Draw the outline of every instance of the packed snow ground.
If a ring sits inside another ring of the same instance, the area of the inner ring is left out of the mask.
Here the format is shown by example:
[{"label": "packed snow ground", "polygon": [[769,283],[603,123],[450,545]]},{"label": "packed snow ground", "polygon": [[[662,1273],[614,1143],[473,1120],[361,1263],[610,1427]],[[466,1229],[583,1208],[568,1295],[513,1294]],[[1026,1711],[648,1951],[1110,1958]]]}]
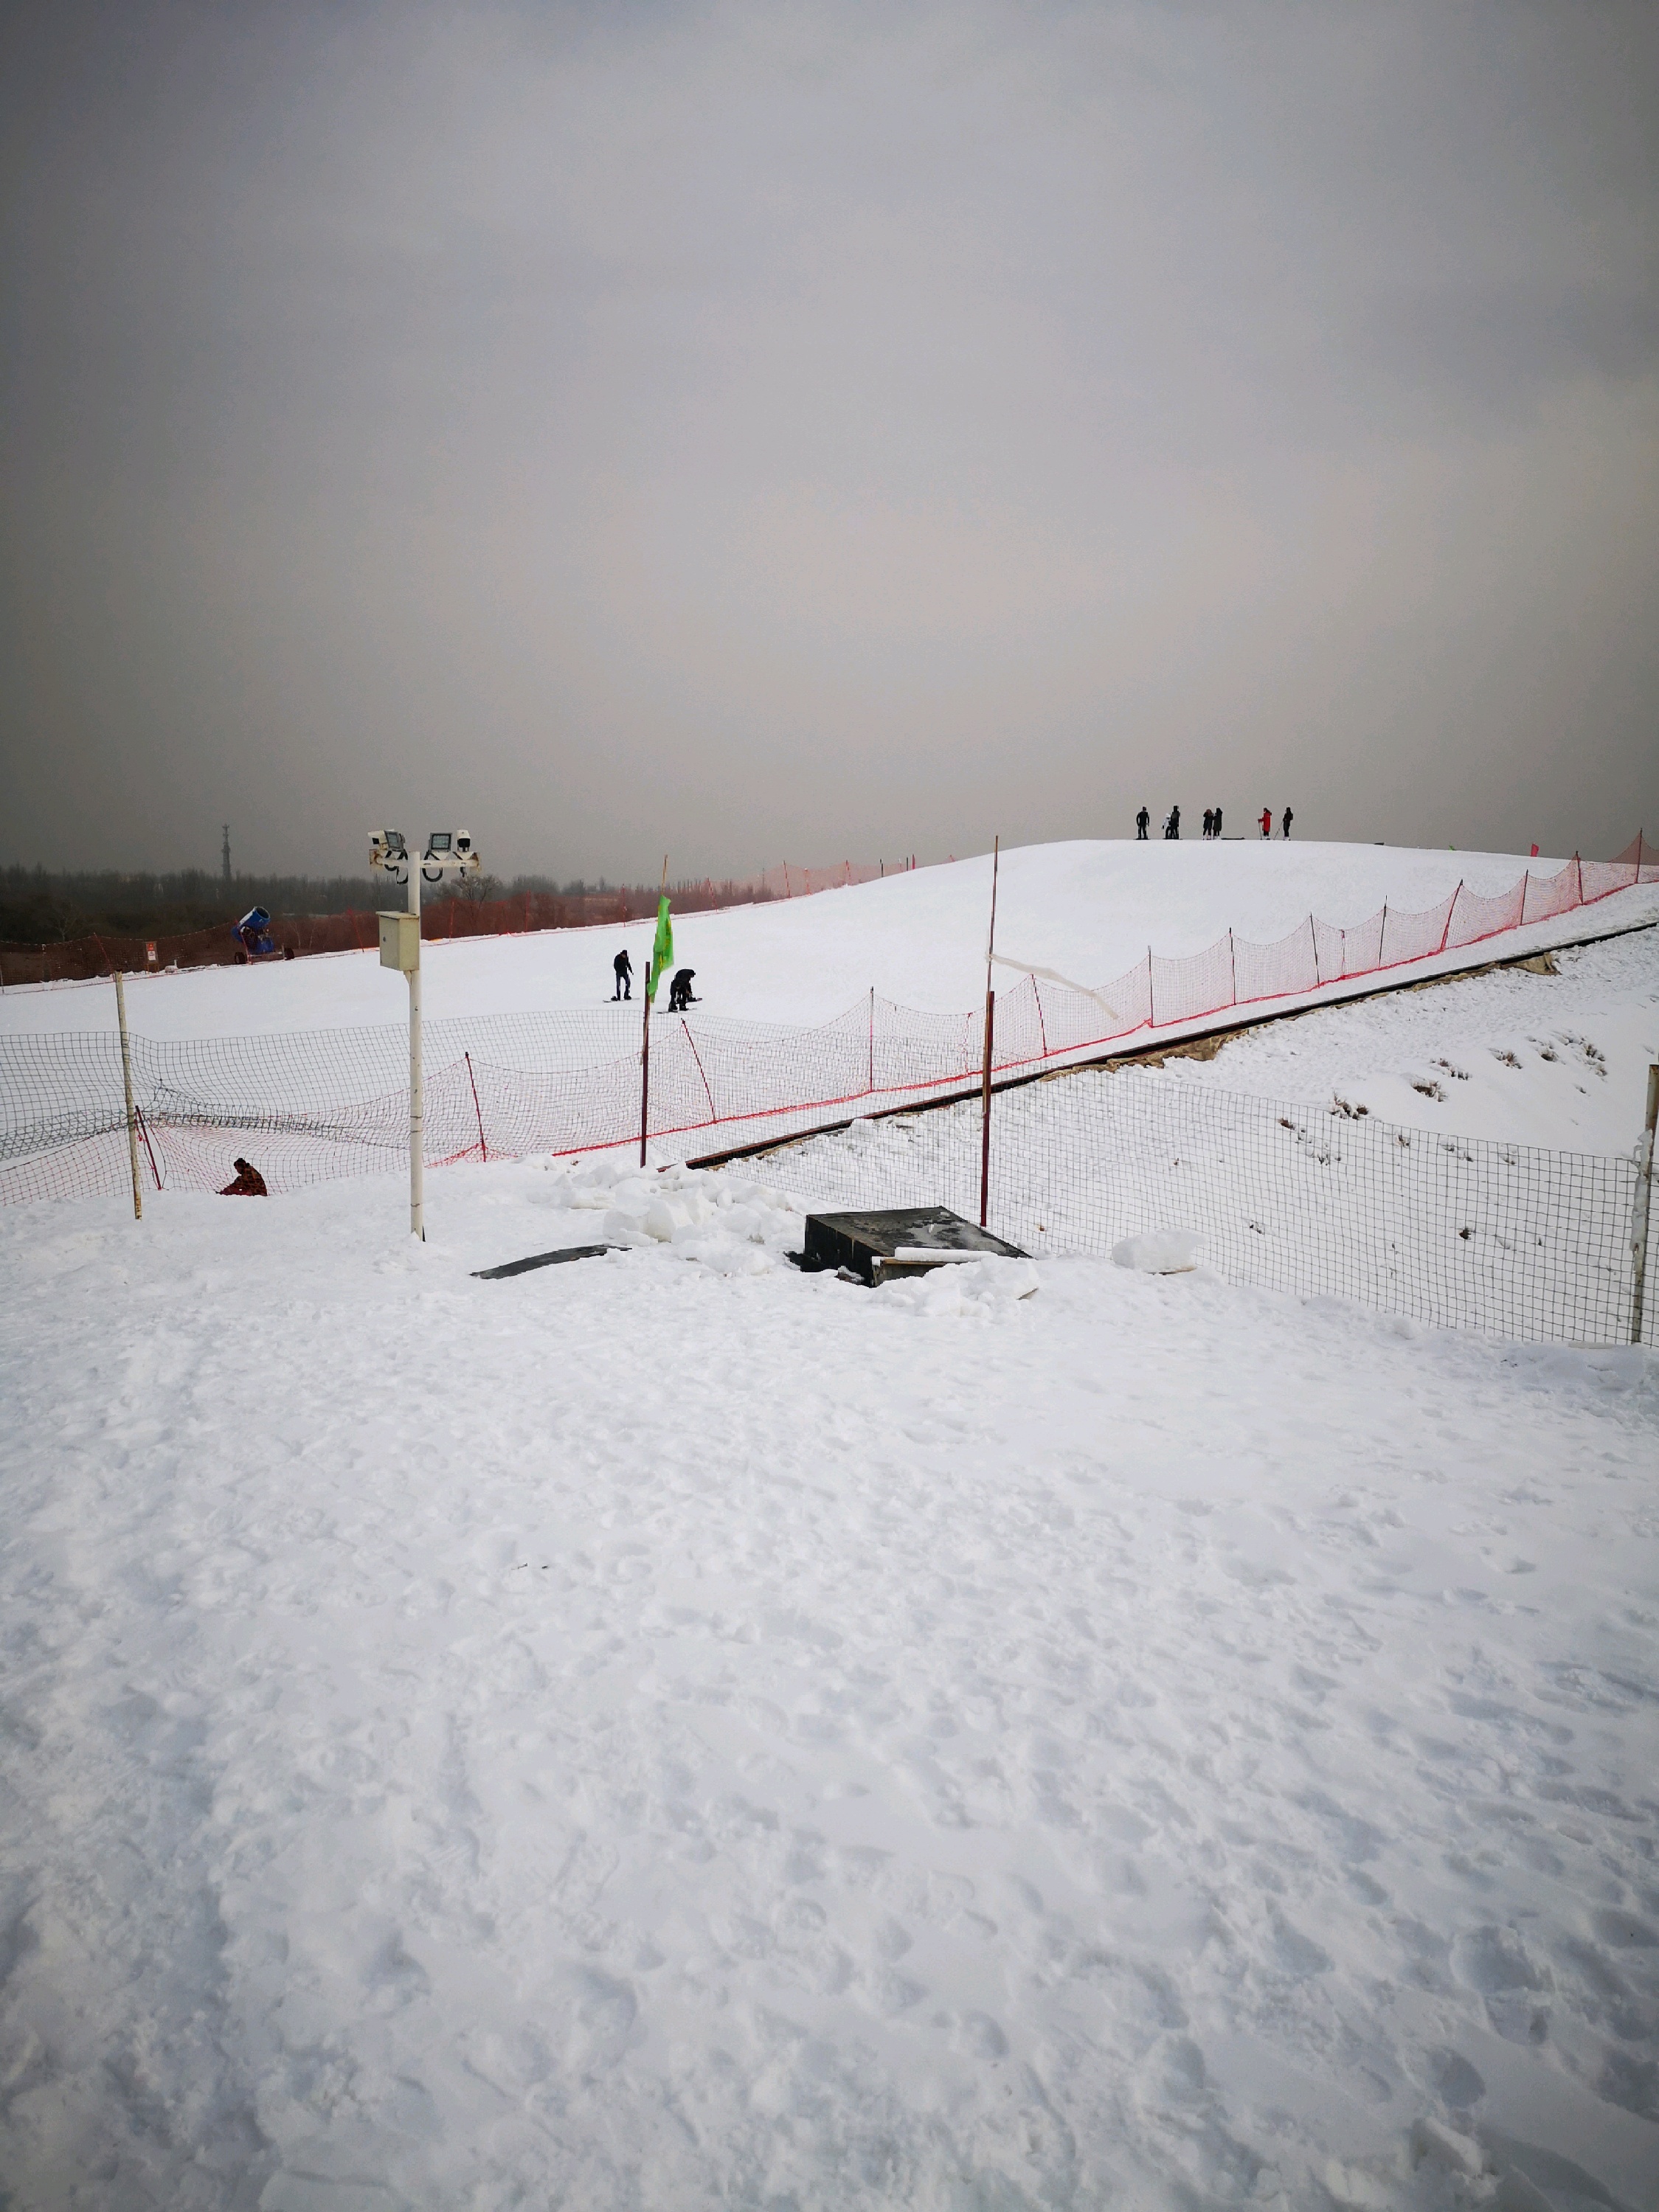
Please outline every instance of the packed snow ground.
[{"label": "packed snow ground", "polygon": [[[5,1827],[0,1850],[0,2168],[12,2207],[943,2207],[1646,2208],[1659,2201],[1659,1373],[1649,1354],[1542,1352],[1424,1332],[1355,1310],[1086,1261],[964,1267],[874,1294],[782,1263],[799,1222],[753,1181],[522,1164],[433,1173],[430,1242],[411,1245],[391,1176],[252,1205],[164,1193],[140,1224],[95,1200],[0,1215],[0,1366],[10,1417],[0,1571]],[[469,1269],[605,1236],[628,1249],[495,1283]]]},{"label": "packed snow ground", "polygon": [[[1204,951],[1231,927],[1248,939],[1276,942],[1314,914],[1344,927],[1373,916],[1385,900],[1399,909],[1424,909],[1445,898],[1462,878],[1485,896],[1510,889],[1526,868],[1553,873],[1562,860],[1335,843],[1116,842],[1058,843],[1005,852],[999,879],[998,950],[1091,987],[1115,980],[1152,948],[1169,957]],[[726,1018],[812,1024],[837,1017],[872,989],[900,1004],[933,1011],[963,1012],[981,1004],[992,862],[987,854],[856,887],[676,921],[678,963],[695,968],[702,1012]],[[406,999],[403,980],[368,952],[134,979],[129,991],[130,1021],[136,1033],[160,1040],[400,1021]],[[625,945],[642,969],[653,926],[650,925],[426,944],[423,1001],[428,1019],[595,1006],[611,998],[613,953]],[[112,1029],[116,1022],[111,986],[96,982],[0,990],[0,1032]],[[1659,886],[1645,885],[1591,908],[1608,927],[1659,912]],[[1525,933],[1527,942],[1551,943],[1588,925],[1576,914]]]}]

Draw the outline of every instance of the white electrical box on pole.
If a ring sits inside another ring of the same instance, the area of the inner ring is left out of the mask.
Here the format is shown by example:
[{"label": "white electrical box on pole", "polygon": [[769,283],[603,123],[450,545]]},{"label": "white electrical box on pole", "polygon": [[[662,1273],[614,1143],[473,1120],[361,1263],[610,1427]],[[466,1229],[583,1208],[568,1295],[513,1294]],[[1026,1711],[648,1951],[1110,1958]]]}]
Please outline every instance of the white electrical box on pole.
[{"label": "white electrical box on pole", "polygon": [[381,965],[404,972],[409,985],[410,1100],[410,1194],[411,1235],[424,1239],[423,1197],[424,1115],[422,1030],[420,887],[422,878],[438,884],[447,871],[462,873],[478,871],[480,860],[469,833],[434,830],[418,860],[408,850],[403,833],[390,830],[371,834],[371,868],[408,885],[408,912],[384,911],[378,915]]}]

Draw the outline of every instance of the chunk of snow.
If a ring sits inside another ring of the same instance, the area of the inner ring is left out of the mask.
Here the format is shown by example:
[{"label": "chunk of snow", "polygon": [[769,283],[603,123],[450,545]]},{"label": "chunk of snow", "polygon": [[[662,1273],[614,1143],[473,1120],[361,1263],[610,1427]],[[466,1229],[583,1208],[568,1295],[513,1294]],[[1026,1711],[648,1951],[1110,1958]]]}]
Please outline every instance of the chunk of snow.
[{"label": "chunk of snow", "polygon": [[1176,1229],[1166,1229],[1129,1236],[1113,1247],[1112,1259],[1121,1267],[1150,1273],[1164,1274],[1193,1271],[1199,1263],[1199,1242],[1194,1232]]},{"label": "chunk of snow", "polygon": [[919,1276],[882,1284],[879,1294],[886,1300],[933,1316],[960,1316],[991,1320],[1030,1296],[1038,1289],[1037,1270],[1030,1261],[1006,1259],[994,1255],[966,1255],[972,1264],[938,1270]]}]

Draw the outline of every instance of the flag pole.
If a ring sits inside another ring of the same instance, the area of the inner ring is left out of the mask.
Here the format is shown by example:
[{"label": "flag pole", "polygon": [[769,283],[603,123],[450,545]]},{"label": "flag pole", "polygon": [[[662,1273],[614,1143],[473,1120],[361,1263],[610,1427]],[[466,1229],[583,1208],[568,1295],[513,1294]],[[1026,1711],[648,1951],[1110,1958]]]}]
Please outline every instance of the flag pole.
[{"label": "flag pole", "polygon": [[992,1075],[994,994],[992,982],[997,891],[1000,865],[1000,833],[994,842],[994,872],[988,948],[981,1108],[981,1166],[980,1202],[980,1226],[987,1227],[990,1156],[991,1079]]},{"label": "flag pole", "polygon": [[[641,1115],[639,1165],[642,1168],[647,1164],[649,1085],[649,1023],[655,978],[653,973],[654,939],[652,950],[647,955],[645,976],[641,1066]],[[667,857],[665,854],[659,900],[665,891]]]}]

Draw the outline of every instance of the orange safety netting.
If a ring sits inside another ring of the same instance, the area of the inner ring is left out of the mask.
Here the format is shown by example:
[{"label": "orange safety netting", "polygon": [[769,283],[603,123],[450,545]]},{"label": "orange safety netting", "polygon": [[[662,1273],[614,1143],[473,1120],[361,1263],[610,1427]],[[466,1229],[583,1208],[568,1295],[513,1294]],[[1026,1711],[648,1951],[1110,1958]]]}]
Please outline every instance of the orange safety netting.
[{"label": "orange safety netting", "polygon": [[[995,1001],[992,1066],[1004,1078],[1119,1045],[1141,1031],[1192,1023],[1233,1008],[1304,996],[1334,982],[1416,963],[1659,878],[1659,854],[1639,840],[1614,862],[1568,866],[1488,897],[1466,889],[1420,912],[1385,908],[1348,930],[1310,919],[1275,944],[1256,945],[1231,933],[1185,959],[1148,953],[1125,974],[1092,992],[1028,975]],[[239,1152],[253,1158],[271,1190],[395,1166],[407,1151],[407,1035],[400,1024],[372,1028],[173,1042],[134,1037],[131,1057],[143,1177],[158,1188],[221,1188]],[[983,1013],[929,1015],[872,994],[836,1020],[808,1029],[653,1014],[649,1134],[667,1150],[688,1152],[763,1140],[835,1117],[936,1098],[971,1083],[983,1062]],[[425,1121],[428,1160],[578,1152],[639,1141],[641,1116],[641,1017],[629,1006],[427,1024]],[[102,1032],[0,1036],[0,1203],[122,1189],[130,1176],[119,1039]]]}]

